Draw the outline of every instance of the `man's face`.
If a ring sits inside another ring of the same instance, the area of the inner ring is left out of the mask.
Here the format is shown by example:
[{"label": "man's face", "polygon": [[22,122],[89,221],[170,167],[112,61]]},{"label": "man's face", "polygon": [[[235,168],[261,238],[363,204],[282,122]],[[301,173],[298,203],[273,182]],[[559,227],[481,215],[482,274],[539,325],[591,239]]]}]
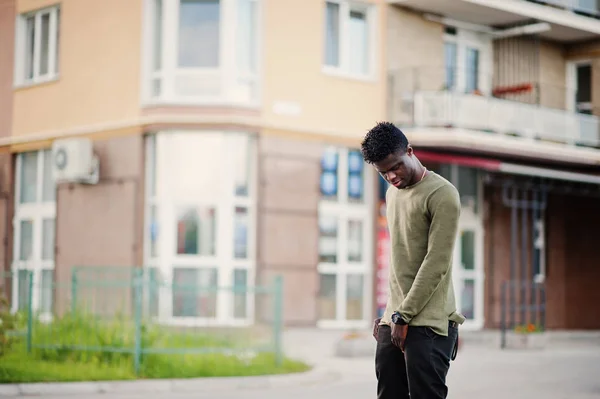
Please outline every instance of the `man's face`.
[{"label": "man's face", "polygon": [[409,144],[406,151],[399,151],[391,154],[383,160],[374,164],[375,169],[379,172],[386,181],[398,189],[406,188],[414,180],[414,176],[416,165],[412,149]]}]

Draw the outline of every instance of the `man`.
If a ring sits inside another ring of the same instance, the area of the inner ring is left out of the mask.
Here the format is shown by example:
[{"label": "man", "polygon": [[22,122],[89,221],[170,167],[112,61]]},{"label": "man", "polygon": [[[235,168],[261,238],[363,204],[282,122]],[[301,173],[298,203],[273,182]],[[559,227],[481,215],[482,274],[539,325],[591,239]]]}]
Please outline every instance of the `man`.
[{"label": "man", "polygon": [[375,320],[373,333],[377,341],[376,368],[378,399],[435,399],[447,397],[446,376],[457,349],[458,327],[466,319],[456,311],[455,296],[452,281],[452,258],[457,232],[461,205],[458,192],[454,186],[442,177],[424,167],[417,158],[405,135],[393,124],[385,122],[376,125],[365,137],[361,149],[365,162],[372,164],[391,186],[386,193],[387,217],[390,234],[391,254],[389,280],[390,291],[386,309],[382,318]]}]

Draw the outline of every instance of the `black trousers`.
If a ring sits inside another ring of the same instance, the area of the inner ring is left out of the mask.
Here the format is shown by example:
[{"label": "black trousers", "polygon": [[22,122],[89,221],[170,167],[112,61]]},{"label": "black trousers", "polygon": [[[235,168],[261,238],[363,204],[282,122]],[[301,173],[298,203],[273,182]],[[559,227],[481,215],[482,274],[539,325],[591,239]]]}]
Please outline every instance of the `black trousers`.
[{"label": "black trousers", "polygon": [[427,327],[413,327],[409,326],[406,341],[404,353],[391,342],[391,328],[387,326],[380,326],[378,334],[375,364],[377,380],[377,399],[446,399],[448,391],[446,379],[451,361],[455,353],[458,337],[458,329],[455,323],[450,323],[448,337],[440,336]]}]

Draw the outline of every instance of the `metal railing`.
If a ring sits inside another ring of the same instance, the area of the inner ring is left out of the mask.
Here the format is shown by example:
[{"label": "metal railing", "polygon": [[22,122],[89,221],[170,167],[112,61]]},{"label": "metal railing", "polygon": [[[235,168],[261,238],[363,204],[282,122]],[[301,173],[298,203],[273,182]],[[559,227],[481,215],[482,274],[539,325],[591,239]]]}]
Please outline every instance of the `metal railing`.
[{"label": "metal railing", "polygon": [[[70,281],[53,282],[51,289],[53,302],[50,314],[38,311],[33,307],[35,286],[32,273],[27,274],[29,290],[11,295],[21,301],[13,305],[13,309],[21,308],[26,321],[20,334],[27,342],[27,352],[44,351],[54,355],[67,352],[86,357],[85,353],[100,353],[106,358],[126,354],[138,376],[144,365],[144,359],[151,355],[213,356],[217,354],[239,358],[251,359],[259,355],[269,354],[278,366],[283,362],[282,339],[283,317],[283,279],[277,276],[270,286],[240,286],[226,287],[199,285],[192,280],[181,284],[161,279],[155,269],[146,268],[105,267],[73,267]],[[10,275],[2,279],[13,292],[22,288]],[[28,306],[23,310],[23,300]]]},{"label": "metal railing", "polygon": [[[506,84],[495,83],[490,77],[488,86],[480,90],[465,90],[473,84],[467,84],[468,78],[461,82],[448,77],[462,74],[443,68],[425,68],[408,68],[392,72],[389,76],[390,113],[392,120],[402,126],[421,127],[453,127],[521,137],[533,140],[544,140],[574,145],[600,147],[600,119],[595,116],[566,111],[557,107],[565,107],[569,97],[575,98],[575,92],[563,86],[548,84],[524,84],[511,86]],[[512,87],[521,91],[506,92],[506,87]],[[490,93],[497,93],[495,98]]]},{"label": "metal railing", "polygon": [[528,327],[533,327],[534,331],[544,331],[546,326],[546,292],[544,284],[529,280],[511,280],[503,282],[501,290],[501,313],[500,318],[501,348],[506,348],[506,336],[509,331],[514,331],[519,328],[523,328],[526,332]]}]

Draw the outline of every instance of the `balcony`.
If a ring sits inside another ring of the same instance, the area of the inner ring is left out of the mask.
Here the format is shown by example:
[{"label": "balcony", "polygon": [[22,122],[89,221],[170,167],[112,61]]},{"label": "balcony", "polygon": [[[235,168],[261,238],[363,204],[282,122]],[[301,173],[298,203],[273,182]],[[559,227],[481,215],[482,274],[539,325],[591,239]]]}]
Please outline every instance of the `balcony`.
[{"label": "balcony", "polygon": [[391,4],[395,4],[428,14],[427,17],[451,26],[456,21],[478,25],[481,30],[490,33],[501,33],[504,27],[520,25],[534,21],[549,23],[549,29],[539,32],[540,36],[547,39],[566,43],[586,40],[596,38],[600,33],[600,12],[598,3],[594,0],[452,0],[387,0]]},{"label": "balcony", "polygon": [[[570,95],[575,96],[575,92],[559,85],[543,84],[530,84],[512,85],[510,94],[502,90],[510,86],[504,85],[490,85],[487,92],[459,90],[447,90],[446,85],[447,70],[442,69],[419,68],[392,72],[389,77],[390,87],[390,113],[392,120],[400,126],[416,128],[454,128],[524,139],[530,142],[552,142],[572,146],[600,148],[600,119],[596,116],[577,113],[558,108],[565,105]],[[539,102],[558,107],[543,106]]]}]

